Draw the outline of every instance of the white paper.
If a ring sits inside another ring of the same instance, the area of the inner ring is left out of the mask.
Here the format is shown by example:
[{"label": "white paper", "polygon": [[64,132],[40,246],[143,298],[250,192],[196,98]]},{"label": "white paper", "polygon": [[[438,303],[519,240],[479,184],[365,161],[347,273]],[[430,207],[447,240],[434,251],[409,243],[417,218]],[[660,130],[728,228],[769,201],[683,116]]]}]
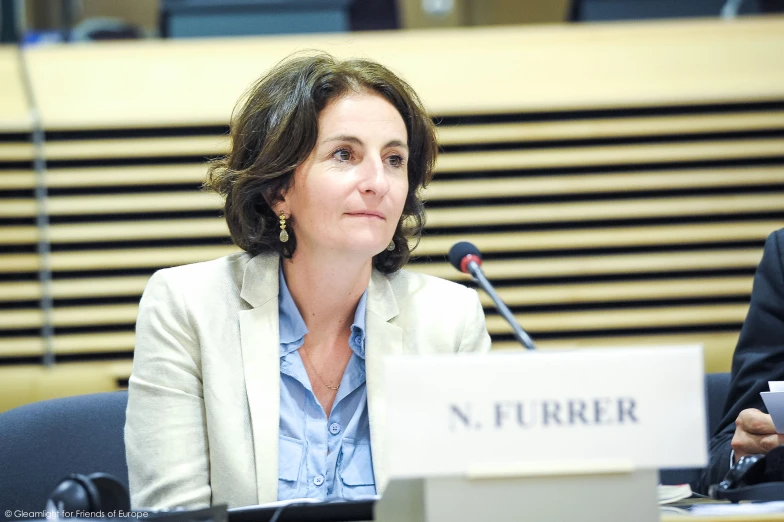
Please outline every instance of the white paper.
[{"label": "white paper", "polygon": [[784,381],[768,381],[770,391],[773,392],[784,392]]},{"label": "white paper", "polygon": [[691,497],[693,492],[689,484],[682,484],[680,485],[658,485],[657,489],[659,505],[663,505],[676,502]]},{"label": "white paper", "polygon": [[722,515],[742,515],[751,514],[780,513],[784,512],[784,502],[780,501],[774,501],[772,502],[760,502],[735,504],[731,503],[713,504],[697,504],[692,507],[690,511],[691,515],[701,516]]},{"label": "white paper", "polygon": [[772,392],[761,392],[761,396],[768,412],[771,416],[777,433],[784,434],[784,392]]}]

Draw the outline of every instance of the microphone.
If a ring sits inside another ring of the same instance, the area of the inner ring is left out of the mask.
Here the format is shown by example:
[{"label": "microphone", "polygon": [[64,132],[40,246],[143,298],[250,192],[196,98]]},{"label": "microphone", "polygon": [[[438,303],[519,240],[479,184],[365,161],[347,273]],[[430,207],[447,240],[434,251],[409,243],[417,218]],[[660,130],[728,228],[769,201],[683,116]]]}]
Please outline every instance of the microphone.
[{"label": "microphone", "polygon": [[482,257],[477,247],[471,243],[463,241],[455,244],[451,247],[448,256],[451,264],[460,271],[471,275],[472,277],[492,299],[498,311],[510,325],[517,340],[526,348],[530,350],[535,349],[533,341],[530,337],[516,321],[512,313],[496,292],[484,274],[481,267]]}]

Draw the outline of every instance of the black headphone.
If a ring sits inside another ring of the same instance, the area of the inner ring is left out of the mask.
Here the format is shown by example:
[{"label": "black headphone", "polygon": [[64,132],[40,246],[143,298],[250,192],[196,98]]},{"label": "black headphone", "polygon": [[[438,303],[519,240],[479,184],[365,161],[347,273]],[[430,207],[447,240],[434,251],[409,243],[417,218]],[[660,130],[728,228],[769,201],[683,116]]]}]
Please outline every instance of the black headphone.
[{"label": "black headphone", "polygon": [[709,491],[711,498],[736,502],[743,500],[770,501],[784,500],[784,444],[765,454],[744,455],[728,472],[723,481],[716,485],[711,486]]},{"label": "black headphone", "polygon": [[46,510],[52,512],[57,512],[59,518],[105,518],[110,513],[115,512],[115,516],[119,516],[119,512],[130,512],[130,500],[128,492],[120,481],[113,476],[105,473],[95,473],[88,475],[72,474],[59,482],[47,501]]}]

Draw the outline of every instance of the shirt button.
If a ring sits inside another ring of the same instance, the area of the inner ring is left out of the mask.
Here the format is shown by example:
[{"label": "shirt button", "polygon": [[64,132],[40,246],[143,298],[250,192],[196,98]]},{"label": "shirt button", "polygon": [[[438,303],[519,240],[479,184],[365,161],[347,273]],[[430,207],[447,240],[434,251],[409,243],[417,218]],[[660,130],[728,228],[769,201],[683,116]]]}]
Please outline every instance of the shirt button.
[{"label": "shirt button", "polygon": [[321,486],[324,482],[325,479],[324,479],[323,475],[316,475],[318,476],[314,477],[313,482],[316,486]]},{"label": "shirt button", "polygon": [[339,433],[341,429],[341,425],[337,423],[333,423],[329,426],[329,430],[331,434],[335,435]]}]

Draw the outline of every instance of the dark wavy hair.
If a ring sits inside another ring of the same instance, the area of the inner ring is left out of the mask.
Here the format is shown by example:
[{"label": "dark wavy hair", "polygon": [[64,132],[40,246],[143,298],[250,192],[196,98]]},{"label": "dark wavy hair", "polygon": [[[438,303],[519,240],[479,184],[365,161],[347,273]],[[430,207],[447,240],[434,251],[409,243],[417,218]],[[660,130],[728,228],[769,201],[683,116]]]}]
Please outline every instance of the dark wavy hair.
[{"label": "dark wavy hair", "polygon": [[278,64],[251,87],[235,108],[230,127],[231,147],[227,155],[210,163],[204,186],[225,197],[224,214],[233,242],[248,253],[277,252],[286,257],[291,257],[296,249],[296,215],[289,220],[289,241],[279,242],[279,220],[272,208],[292,185],[294,170],[307,159],[317,142],[319,114],[329,102],[350,92],[368,92],[381,96],[396,108],[406,125],[409,151],[408,166],[408,192],[402,215],[394,234],[394,251],[385,250],[374,257],[373,266],[384,273],[397,272],[408,260],[412,250],[418,244],[425,221],[424,203],[419,196],[420,189],[431,181],[437,153],[437,144],[434,125],[413,89],[387,68],[372,61],[361,59],[338,60],[325,53],[293,55]]}]

